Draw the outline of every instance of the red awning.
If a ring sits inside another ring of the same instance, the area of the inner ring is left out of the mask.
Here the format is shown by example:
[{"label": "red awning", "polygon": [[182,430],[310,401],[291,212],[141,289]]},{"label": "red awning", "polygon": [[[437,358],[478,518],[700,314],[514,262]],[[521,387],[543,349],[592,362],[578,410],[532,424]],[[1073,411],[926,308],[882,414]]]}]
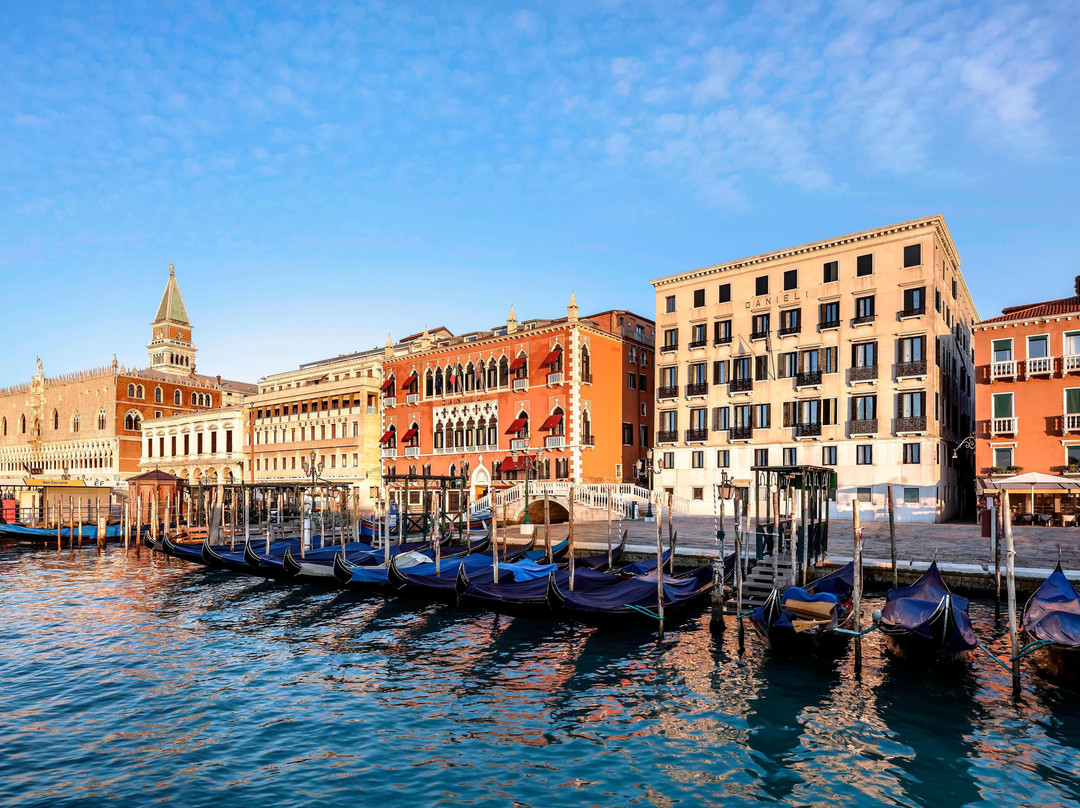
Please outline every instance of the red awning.
[{"label": "red awning", "polygon": [[563,415],[562,413],[555,413],[547,418],[541,426],[541,430],[546,431],[551,431],[557,429],[562,421]]},{"label": "red awning", "polygon": [[384,444],[390,440],[395,434],[395,429],[391,428],[384,433],[380,440],[380,443]]},{"label": "red awning", "polygon": [[519,417],[511,423],[505,434],[515,434],[521,431],[528,423],[528,419],[524,417]]},{"label": "red awning", "polygon": [[402,442],[407,442],[411,440],[418,432],[418,428],[412,427],[407,430],[401,437]]},{"label": "red awning", "polygon": [[500,472],[504,472],[517,471],[519,468],[515,459],[508,455],[500,464],[499,468]]},{"label": "red awning", "polygon": [[418,378],[418,374],[414,370],[408,377],[405,381],[401,383],[400,389],[404,390],[409,388]]},{"label": "red awning", "polygon": [[519,356],[513,360],[509,367],[509,371],[512,372],[516,371],[522,367],[526,363],[527,357],[525,356]]},{"label": "red awning", "polygon": [[545,358],[541,364],[541,367],[547,367],[553,365],[558,362],[562,352],[562,348],[554,348]]},{"label": "red awning", "polygon": [[380,389],[381,392],[385,393],[389,388],[393,387],[396,379],[392,376],[386,379]]}]

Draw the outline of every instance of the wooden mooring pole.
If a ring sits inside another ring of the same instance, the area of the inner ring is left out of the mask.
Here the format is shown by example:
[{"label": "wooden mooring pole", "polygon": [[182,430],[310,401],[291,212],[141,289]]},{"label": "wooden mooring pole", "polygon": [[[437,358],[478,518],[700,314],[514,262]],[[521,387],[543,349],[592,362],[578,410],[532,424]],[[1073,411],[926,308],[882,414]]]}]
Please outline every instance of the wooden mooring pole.
[{"label": "wooden mooring pole", "polygon": [[544,496],[544,520],[545,540],[546,558],[548,564],[552,563],[551,527],[550,522],[550,507],[549,492],[545,489]]},{"label": "wooden mooring pole", "polygon": [[1006,581],[1007,585],[1009,632],[1011,643],[1011,654],[1010,667],[1012,672],[1013,694],[1015,699],[1020,696],[1020,672],[1019,643],[1016,608],[1015,560],[1011,515],[1009,506],[1009,493],[1006,489],[1003,493],[1005,506],[1003,510],[1006,547]]},{"label": "wooden mooring pole", "polygon": [[852,601],[852,607],[854,615],[855,645],[854,669],[856,676],[861,676],[862,658],[861,613],[861,600],[863,584],[862,555],[862,529],[860,519],[857,493],[853,503],[854,574],[854,587]]},{"label": "wooden mooring pole", "polygon": [[892,589],[898,588],[898,564],[895,525],[894,502],[893,486],[889,485],[887,489],[888,499],[888,510],[890,541],[890,554],[892,577]]},{"label": "wooden mooring pole", "polygon": [[574,530],[574,487],[572,483],[569,490],[568,515],[569,574],[569,587],[570,591],[574,591],[575,575],[575,553]]},{"label": "wooden mooring pole", "polygon": [[734,544],[735,556],[735,578],[734,583],[735,589],[736,615],[738,646],[738,651],[741,656],[744,649],[744,630],[742,617],[743,607],[743,568],[742,557],[743,553],[742,538],[740,526],[739,502],[736,498],[735,505]]},{"label": "wooden mooring pole", "polygon": [[[657,556],[657,594],[658,598],[657,609],[657,614],[659,621],[659,636],[661,640],[664,638],[664,613],[663,564],[663,547],[662,530],[660,521],[658,518],[657,527],[657,544],[656,548]],[[669,506],[669,532],[671,523],[670,504]],[[658,505],[658,510],[662,510],[662,506]]]}]

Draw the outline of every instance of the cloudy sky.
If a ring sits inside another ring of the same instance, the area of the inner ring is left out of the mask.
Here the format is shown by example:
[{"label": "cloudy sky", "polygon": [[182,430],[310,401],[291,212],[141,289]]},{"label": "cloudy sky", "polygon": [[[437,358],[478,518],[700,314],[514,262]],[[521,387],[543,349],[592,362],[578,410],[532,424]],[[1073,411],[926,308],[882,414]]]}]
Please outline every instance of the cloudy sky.
[{"label": "cloudy sky", "polygon": [[494,325],[514,303],[520,318],[559,316],[573,287],[586,311],[618,307],[653,313],[651,278],[932,213],[945,214],[982,316],[1008,304],[1068,295],[1080,267],[1077,257],[1078,3],[1049,0],[1037,3],[899,2],[772,3],[576,2],[518,6],[507,3],[260,3],[5,3],[0,16],[0,385],[27,380],[40,354],[50,375],[108,362],[145,365],[150,321],[173,262],[195,327],[201,371],[250,380],[317,358],[376,345],[431,324],[462,331]]}]

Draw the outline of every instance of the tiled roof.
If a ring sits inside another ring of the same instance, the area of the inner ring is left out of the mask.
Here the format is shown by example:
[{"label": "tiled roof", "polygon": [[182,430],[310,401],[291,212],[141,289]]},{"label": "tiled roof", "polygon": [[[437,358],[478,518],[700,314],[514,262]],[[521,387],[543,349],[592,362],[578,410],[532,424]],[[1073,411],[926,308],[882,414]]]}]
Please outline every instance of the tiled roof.
[{"label": "tiled roof", "polygon": [[981,321],[981,324],[1054,316],[1073,313],[1080,313],[1080,296],[1073,296],[1068,298],[1009,307],[1003,309],[1000,316]]}]

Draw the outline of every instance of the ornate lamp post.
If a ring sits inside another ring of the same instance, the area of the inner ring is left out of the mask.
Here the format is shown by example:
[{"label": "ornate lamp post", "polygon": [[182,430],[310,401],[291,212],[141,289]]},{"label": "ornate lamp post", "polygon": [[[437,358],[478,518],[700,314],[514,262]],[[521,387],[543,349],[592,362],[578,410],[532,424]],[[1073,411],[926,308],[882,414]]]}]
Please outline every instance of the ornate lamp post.
[{"label": "ornate lamp post", "polygon": [[325,461],[320,461],[316,464],[317,454],[315,450],[311,450],[308,457],[301,457],[301,463],[304,474],[311,477],[311,511],[314,512],[315,500],[315,490],[317,482],[323,471],[325,466]]},{"label": "ornate lamp post", "polygon": [[[658,457],[654,462],[655,454],[653,448],[649,448],[646,453],[645,468],[645,473],[643,476],[647,477],[649,492],[653,492],[654,476],[654,472],[660,470],[656,467],[655,462],[659,462]],[[650,497],[647,502],[647,512],[645,516],[645,521],[653,521],[655,517],[652,510],[652,502]]]},{"label": "ornate lamp post", "polygon": [[717,490],[719,497],[719,523],[717,535],[718,540],[723,543],[726,534],[724,525],[725,511],[725,500],[732,499],[735,495],[735,486],[725,470],[721,474],[721,481],[717,486]]}]

